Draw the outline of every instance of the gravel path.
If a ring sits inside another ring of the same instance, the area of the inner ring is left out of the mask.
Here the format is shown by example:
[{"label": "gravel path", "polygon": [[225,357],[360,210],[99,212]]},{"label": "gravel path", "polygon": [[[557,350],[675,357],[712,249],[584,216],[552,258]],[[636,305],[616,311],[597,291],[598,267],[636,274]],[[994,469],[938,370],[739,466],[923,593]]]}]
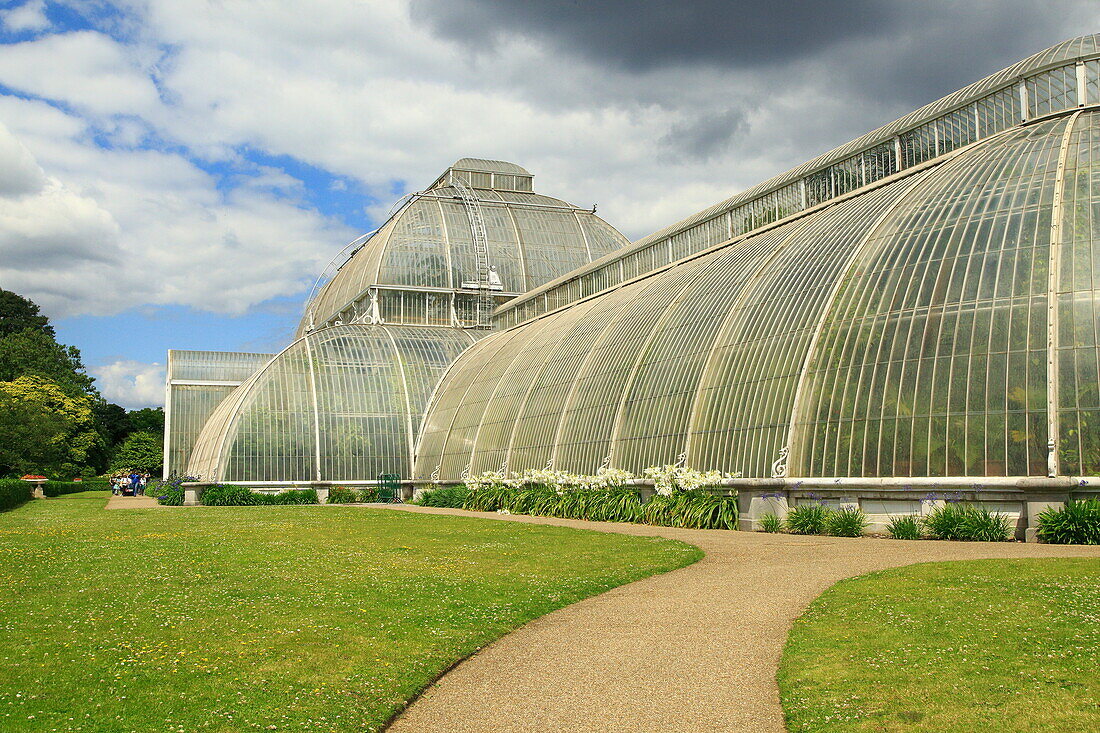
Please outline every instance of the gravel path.
[{"label": "gravel path", "polygon": [[1100,547],[1074,547],[1011,543],[969,543],[791,536],[744,532],[694,530],[477,513],[403,506],[405,510],[550,524],[612,532],[680,539],[704,549],[706,557],[692,566],[632,583],[544,616],[492,644],[449,671],[387,729],[396,733],[456,733],[622,731],[652,732],[784,731],[776,681],[777,666],[791,623],[814,598],[838,580],[884,568],[922,562],[966,559],[1086,556],[1100,559]]},{"label": "gravel path", "polygon": [[154,496],[124,496],[112,495],[105,508],[108,509],[131,509],[154,508],[161,507]]}]

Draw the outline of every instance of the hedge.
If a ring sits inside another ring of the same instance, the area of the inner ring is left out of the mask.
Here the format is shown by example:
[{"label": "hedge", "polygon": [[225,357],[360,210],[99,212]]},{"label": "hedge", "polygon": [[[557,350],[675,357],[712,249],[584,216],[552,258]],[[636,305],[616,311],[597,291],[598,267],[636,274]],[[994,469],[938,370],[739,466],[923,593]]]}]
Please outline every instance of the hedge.
[{"label": "hedge", "polygon": [[63,495],[88,491],[110,491],[109,481],[105,479],[91,479],[78,482],[71,482],[50,480],[43,483],[43,491],[45,496],[50,497],[55,497]]},{"label": "hedge", "polygon": [[0,479],[0,511],[6,511],[17,507],[30,500],[33,487],[29,482],[18,479]]}]

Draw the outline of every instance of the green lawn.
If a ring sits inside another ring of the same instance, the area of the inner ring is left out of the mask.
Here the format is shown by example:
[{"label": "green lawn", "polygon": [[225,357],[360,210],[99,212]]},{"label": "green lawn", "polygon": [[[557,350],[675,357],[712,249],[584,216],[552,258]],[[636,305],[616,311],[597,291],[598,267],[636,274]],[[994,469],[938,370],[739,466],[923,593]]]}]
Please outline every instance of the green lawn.
[{"label": "green lawn", "polygon": [[556,527],[344,507],[256,507],[103,511],[105,493],[39,500],[0,516],[0,731],[373,731],[451,663],[533,618],[629,581],[692,563],[702,555],[696,548],[674,541],[579,531]]},{"label": "green lawn", "polygon": [[925,564],[888,570],[840,582],[816,600],[792,629],[778,674],[782,701],[791,731],[1066,731],[1100,731],[1100,560],[1090,559],[1005,560]]}]

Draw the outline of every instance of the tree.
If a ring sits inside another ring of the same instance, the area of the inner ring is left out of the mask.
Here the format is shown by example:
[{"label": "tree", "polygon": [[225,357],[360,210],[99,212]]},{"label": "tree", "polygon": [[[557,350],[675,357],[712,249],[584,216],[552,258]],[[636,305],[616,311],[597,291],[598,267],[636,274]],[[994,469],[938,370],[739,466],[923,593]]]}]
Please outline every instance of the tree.
[{"label": "tree", "polygon": [[130,422],[132,431],[141,431],[163,436],[165,419],[163,408],[159,407],[153,408],[145,408],[129,411],[126,416]]},{"label": "tree", "polygon": [[5,336],[30,329],[42,332],[51,338],[55,338],[55,333],[46,316],[40,314],[39,306],[30,300],[10,291],[0,289],[0,336]]},{"label": "tree", "polygon": [[93,413],[98,429],[108,446],[118,446],[134,428],[126,409],[119,405],[104,400],[100,400],[93,403]]},{"label": "tree", "polygon": [[[89,397],[69,394],[57,384],[37,374],[0,382],[0,394],[4,395],[7,429],[11,438],[6,442],[5,450],[26,460],[44,461],[37,469],[48,475],[76,474],[87,461],[89,454],[102,442],[102,438],[96,430]],[[43,453],[37,439],[31,439],[26,431],[12,426],[19,418],[45,429],[50,450]]]},{"label": "tree", "polygon": [[154,473],[160,470],[163,464],[163,446],[162,439],[154,433],[145,431],[138,431],[130,434],[117,452],[112,462],[112,470],[134,470],[147,473]]},{"label": "tree", "polygon": [[22,376],[36,375],[47,379],[61,386],[71,395],[98,395],[93,384],[94,378],[85,373],[79,350],[72,346],[67,347],[57,343],[51,335],[43,330],[27,329],[0,337],[0,381],[11,381]]},{"label": "tree", "polygon": [[63,416],[55,412],[43,411],[32,403],[0,391],[0,477],[17,477],[24,474],[59,468],[65,461],[65,440],[69,427]]}]

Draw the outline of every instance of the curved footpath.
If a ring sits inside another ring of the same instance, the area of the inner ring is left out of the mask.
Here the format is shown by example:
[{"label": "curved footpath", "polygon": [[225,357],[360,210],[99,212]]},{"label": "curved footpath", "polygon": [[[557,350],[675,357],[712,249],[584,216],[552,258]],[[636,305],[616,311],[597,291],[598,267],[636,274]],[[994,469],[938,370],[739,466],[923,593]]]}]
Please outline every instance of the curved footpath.
[{"label": "curved footpath", "polygon": [[490,733],[520,731],[677,731],[784,731],[776,677],[778,663],[791,623],[815,597],[840,579],[894,566],[933,561],[993,558],[1100,557],[1100,548],[1011,543],[972,543],[834,538],[683,529],[553,519],[401,506],[405,510],[558,525],[635,535],[675,538],[702,548],[707,556],[692,566],[628,584],[541,617],[492,644],[452,669],[410,706],[387,730],[402,733]]}]

